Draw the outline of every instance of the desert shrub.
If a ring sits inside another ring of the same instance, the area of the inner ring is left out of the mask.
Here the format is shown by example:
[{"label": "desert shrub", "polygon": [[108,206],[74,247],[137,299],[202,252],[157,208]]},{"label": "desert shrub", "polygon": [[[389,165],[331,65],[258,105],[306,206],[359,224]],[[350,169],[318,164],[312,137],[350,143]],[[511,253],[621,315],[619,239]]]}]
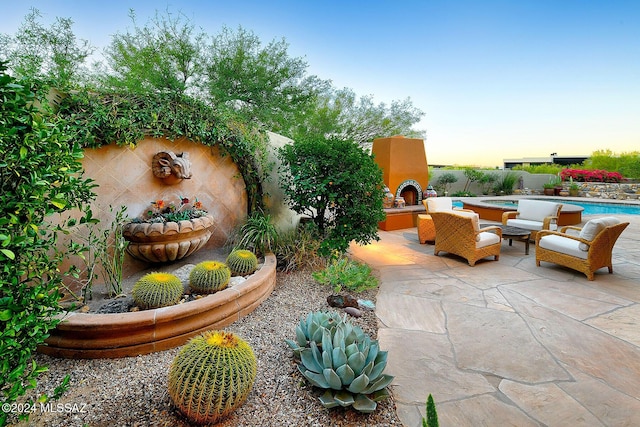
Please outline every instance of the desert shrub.
[{"label": "desert shrub", "polygon": [[320,271],[314,272],[312,275],[315,280],[322,284],[332,286],[334,293],[339,293],[343,287],[351,291],[360,292],[372,288],[377,287],[379,283],[378,279],[373,275],[370,267],[366,264],[351,260],[345,256],[332,261],[327,267]]},{"label": "desert shrub", "polygon": [[278,264],[278,270],[288,272],[299,270],[317,270],[326,266],[326,258],[319,253],[321,241],[311,224],[301,224],[300,226],[285,233],[280,234],[276,243],[275,252]]}]

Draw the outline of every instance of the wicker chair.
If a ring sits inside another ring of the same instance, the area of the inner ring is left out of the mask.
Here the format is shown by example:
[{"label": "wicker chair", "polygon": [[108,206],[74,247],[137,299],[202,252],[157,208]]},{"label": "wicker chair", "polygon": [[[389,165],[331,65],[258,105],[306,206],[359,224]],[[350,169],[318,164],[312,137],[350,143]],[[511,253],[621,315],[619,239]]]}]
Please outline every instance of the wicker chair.
[{"label": "wicker chair", "polygon": [[466,259],[470,266],[474,266],[477,261],[486,257],[493,256],[495,260],[499,260],[502,236],[501,227],[491,226],[480,229],[478,215],[473,212],[458,211],[442,212],[430,212],[436,230],[434,255],[438,255],[442,251],[457,255]]},{"label": "wicker chair", "polygon": [[423,199],[422,202],[426,210],[427,214],[419,214],[417,218],[417,226],[419,241],[422,244],[435,241],[435,226],[429,212],[440,211],[463,211],[474,212],[471,210],[465,210],[460,208],[454,207],[452,198],[448,197],[432,197]]},{"label": "wicker chair", "polygon": [[536,234],[536,264],[539,268],[541,261],[557,264],[584,273],[590,281],[594,279],[594,272],[603,267],[607,267],[610,274],[613,273],[612,262],[612,251],[615,243],[622,232],[630,223],[622,222],[612,217],[606,217],[591,220],[582,228],[571,226],[562,227],[560,231],[542,230]]},{"label": "wicker chair", "polygon": [[558,218],[563,204],[553,202],[524,199],[518,200],[518,207],[517,211],[510,211],[502,213],[502,224],[529,230],[531,231],[531,239],[533,240],[537,232],[541,230],[556,230]]}]

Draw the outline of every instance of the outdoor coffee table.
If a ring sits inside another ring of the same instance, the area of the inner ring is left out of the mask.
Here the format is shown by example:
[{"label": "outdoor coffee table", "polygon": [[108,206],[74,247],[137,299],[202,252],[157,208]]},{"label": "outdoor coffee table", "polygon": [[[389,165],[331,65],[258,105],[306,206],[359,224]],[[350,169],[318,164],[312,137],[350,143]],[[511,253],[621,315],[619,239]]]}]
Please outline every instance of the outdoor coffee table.
[{"label": "outdoor coffee table", "polygon": [[512,246],[512,241],[514,240],[521,241],[525,243],[525,254],[529,256],[529,249],[531,233],[531,230],[524,229],[516,227],[499,224],[480,224],[480,227],[495,226],[499,226],[502,230],[502,239],[509,239],[509,246]]}]

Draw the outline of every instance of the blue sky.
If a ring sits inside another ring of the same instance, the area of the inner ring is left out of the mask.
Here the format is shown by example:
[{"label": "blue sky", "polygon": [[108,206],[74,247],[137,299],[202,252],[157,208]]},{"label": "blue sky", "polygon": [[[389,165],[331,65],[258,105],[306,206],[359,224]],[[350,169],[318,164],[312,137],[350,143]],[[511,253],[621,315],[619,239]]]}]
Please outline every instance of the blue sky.
[{"label": "blue sky", "polygon": [[57,17],[72,18],[75,34],[100,48],[107,45],[112,34],[131,28],[128,12],[133,7],[141,25],[157,11],[181,12],[212,36],[224,25],[231,28],[241,26],[256,33],[265,44],[274,39],[286,38],[291,56],[304,56],[309,64],[309,73],[332,81],[336,88],[349,87],[359,95],[372,95],[377,103],[408,98],[426,114],[418,128],[427,130],[426,147],[429,164],[501,166],[504,158],[544,157],[555,151],[559,155],[590,155],[594,150],[608,149],[618,153],[640,150],[640,1],[574,1],[570,0],[494,1],[397,0],[343,1],[243,1],[105,1],[1,1],[0,32],[14,34],[31,6],[41,11],[47,24]]}]

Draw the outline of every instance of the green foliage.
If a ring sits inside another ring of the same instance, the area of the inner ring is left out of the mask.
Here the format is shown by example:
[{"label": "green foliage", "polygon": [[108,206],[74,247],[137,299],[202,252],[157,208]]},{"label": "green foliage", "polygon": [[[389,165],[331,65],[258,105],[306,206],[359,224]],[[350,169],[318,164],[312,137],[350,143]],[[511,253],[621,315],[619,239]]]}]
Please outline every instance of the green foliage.
[{"label": "green foliage", "polygon": [[499,177],[496,173],[482,173],[482,175],[478,181],[482,190],[482,194],[488,194],[495,184]]},{"label": "green foliage", "polygon": [[255,250],[257,253],[264,254],[272,251],[278,236],[277,230],[271,220],[271,216],[265,213],[261,210],[256,210],[248,217],[246,223],[242,225],[240,229],[241,237],[238,246]]},{"label": "green foliage", "polygon": [[257,268],[258,261],[256,255],[249,250],[237,249],[229,253],[226,259],[226,263],[230,270],[233,276],[245,276],[253,273]]},{"label": "green foliage", "polygon": [[[81,226],[95,222],[87,205],[94,197],[91,181],[83,177],[80,159],[84,156],[81,147],[71,140],[66,132],[66,123],[33,108],[34,93],[28,84],[8,76],[4,64],[0,64],[0,172],[0,403],[14,402],[28,390],[35,387],[38,375],[47,369],[39,365],[31,358],[37,347],[42,344],[59,321],[55,316],[61,312],[59,301],[64,272],[59,271],[60,262],[67,256],[84,250],[81,244],[70,248],[58,247],[58,236],[76,225]],[[58,223],[59,215],[73,209],[78,220]],[[0,425],[6,421],[7,414],[0,411]]]},{"label": "green foliage", "polygon": [[[373,340],[357,326],[355,326],[343,319],[334,326],[333,321],[329,322],[329,328],[316,324],[316,332],[310,336],[314,338],[321,334],[321,340],[310,339],[305,347],[299,349],[300,363],[297,367],[301,373],[312,385],[326,391],[319,399],[325,408],[352,406],[355,410],[365,413],[371,413],[377,408],[377,402],[389,397],[386,387],[390,384],[394,377],[383,373],[387,360],[387,351],[381,351],[377,340]],[[288,345],[296,350],[296,345],[301,345],[303,338],[297,329],[297,343],[287,341]]]},{"label": "green foliage", "polygon": [[377,287],[379,283],[378,279],[373,275],[371,269],[367,264],[361,263],[351,260],[346,257],[341,257],[334,260],[323,270],[312,273],[313,278],[321,284],[332,286],[334,292],[339,293],[343,287],[351,291],[358,292]]},{"label": "green foliage", "polygon": [[440,193],[441,195],[446,196],[448,192],[449,185],[454,183],[458,181],[458,179],[455,174],[447,172],[439,176],[436,181],[436,186],[442,189]]},{"label": "green foliage", "polygon": [[638,179],[640,178],[640,152],[636,151],[632,152],[624,153],[617,155],[609,150],[600,150],[594,152],[584,163],[584,168],[592,170],[605,170],[613,172],[618,172],[622,175],[629,178]]},{"label": "green foliage", "polygon": [[326,256],[334,252],[344,253],[352,240],[362,244],[378,239],[378,223],[384,219],[383,202],[384,193],[383,189],[382,172],[371,156],[354,142],[319,138],[296,141],[281,148],[279,154],[281,159],[280,182],[289,205],[295,212],[311,217],[322,239],[320,250],[321,255]]},{"label": "green foliage", "polygon": [[285,233],[280,233],[276,243],[274,251],[278,262],[278,270],[288,272],[296,270],[315,270],[326,267],[326,258],[320,255],[319,251],[322,240],[318,237],[312,224],[301,224],[298,227]]},{"label": "green foliage", "polygon": [[513,167],[512,170],[520,170],[528,172],[532,174],[549,174],[556,175],[562,170],[563,166],[558,164],[541,164],[537,165],[533,165],[523,166],[518,165]]},{"label": "green foliage", "polygon": [[505,195],[509,195],[513,194],[513,189],[516,184],[518,179],[518,174],[511,172],[507,172],[501,174],[498,178],[494,186],[494,192],[499,193],[504,192]]},{"label": "green foliage", "polygon": [[45,28],[38,20],[43,16],[37,9],[31,9],[15,36],[3,35],[0,39],[0,56],[9,61],[9,65],[15,77],[25,79],[34,80],[64,89],[77,85],[78,79],[82,78],[82,63],[93,53],[94,49],[87,40],[78,40],[72,30],[73,21],[68,18],[57,18],[49,28]]},{"label": "green foliage", "polygon": [[291,136],[295,140],[311,136],[323,138],[328,137],[344,140],[352,140],[359,144],[369,143],[376,138],[392,135],[403,135],[409,137],[422,138],[426,137],[424,131],[413,130],[413,126],[419,122],[425,113],[414,107],[409,97],[402,101],[393,101],[388,107],[385,103],[375,104],[372,96],[364,96],[359,98],[350,88],[338,89],[328,86],[317,98],[310,111],[305,111],[298,120]]},{"label": "green foliage", "polygon": [[562,181],[560,177],[556,175],[553,176],[548,179],[548,182],[543,184],[543,188],[548,189],[552,189],[562,184]]},{"label": "green foliage", "polygon": [[471,183],[480,181],[484,175],[484,172],[471,168],[465,168],[464,170],[464,174],[467,179],[465,186],[463,190],[464,192],[468,192],[469,187]]},{"label": "green foliage", "polygon": [[205,55],[204,90],[213,105],[238,112],[246,123],[260,123],[270,130],[286,134],[298,111],[306,111],[321,89],[326,83],[313,76],[306,76],[308,65],[303,57],[290,57],[287,50],[289,46],[284,39],[272,41],[263,47],[259,38],[252,32],[241,27],[234,31],[224,26],[220,33],[213,37],[212,43]]},{"label": "green foliage", "polygon": [[147,274],[137,281],[132,290],[132,296],[135,304],[142,309],[153,309],[177,304],[180,300],[184,289],[180,279],[175,274],[155,272]]},{"label": "green foliage", "polygon": [[189,278],[190,287],[197,292],[210,294],[225,289],[228,285],[231,276],[231,272],[228,266],[222,262],[214,261],[203,261],[195,266],[190,273]]},{"label": "green foliage", "polygon": [[423,427],[439,427],[439,425],[436,407],[433,398],[431,394],[429,394],[426,404],[426,418],[422,418],[422,423]]},{"label": "green foliage", "polygon": [[247,342],[233,334],[222,331],[207,331],[186,343],[172,362],[168,380],[168,392],[175,406],[192,422],[198,424],[215,424],[235,411],[247,398],[253,386],[257,371],[257,362],[253,351]]}]

